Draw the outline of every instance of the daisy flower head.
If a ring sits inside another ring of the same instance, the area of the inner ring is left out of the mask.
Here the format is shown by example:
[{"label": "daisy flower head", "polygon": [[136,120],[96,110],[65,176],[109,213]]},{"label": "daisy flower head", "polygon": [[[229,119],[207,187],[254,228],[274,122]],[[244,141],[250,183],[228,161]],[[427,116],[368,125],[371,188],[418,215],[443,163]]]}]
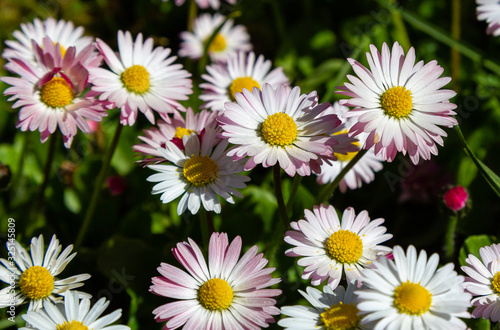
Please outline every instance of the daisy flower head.
[{"label": "daisy flower head", "polygon": [[[195,0],[195,1],[199,8],[204,9],[206,9],[210,7],[215,10],[218,10],[220,6],[220,0]],[[185,0],[175,0],[175,5],[180,7],[183,3],[184,5]],[[227,0],[228,4],[234,5],[236,2],[236,0]],[[165,1],[169,1],[167,0],[162,0]]]},{"label": "daisy flower head", "polygon": [[[341,192],[345,192],[347,188],[352,189],[360,188],[363,182],[368,183],[372,182],[375,177],[374,173],[380,171],[383,167],[381,157],[376,155],[371,147],[362,158],[358,160],[351,170],[347,172],[343,179],[339,182],[339,188]],[[369,134],[361,133],[355,137],[354,141],[348,141],[355,146],[357,150],[353,152],[348,152],[343,154],[339,153],[334,153],[337,160],[330,162],[326,162],[321,165],[321,172],[318,176],[317,180],[319,184],[326,184],[334,181],[340,173],[357,154],[364,145]],[[348,132],[354,123],[352,118],[344,118],[343,115],[350,110],[349,108],[341,105],[336,101],[331,108],[331,112],[337,115],[342,122],[335,130],[334,136],[339,140],[348,138]]]},{"label": "daisy flower head", "polygon": [[179,56],[186,57],[196,60],[202,57],[205,45],[208,40],[220,25],[224,24],[211,43],[208,48],[208,54],[211,60],[215,62],[226,62],[229,55],[233,54],[239,51],[249,51],[253,48],[249,41],[250,37],[245,27],[241,25],[233,26],[234,22],[231,18],[224,22],[227,18],[222,15],[217,13],[213,15],[207,14],[203,14],[196,18],[193,24],[193,32],[189,32],[185,31],[180,34],[182,41],[180,45]]},{"label": "daisy flower head", "polygon": [[203,254],[197,244],[188,237],[188,242],[179,243],[172,250],[175,257],[186,270],[162,262],[158,270],[162,276],[154,277],[150,289],[151,293],[178,300],[162,305],[154,310],[155,318],[158,322],[167,322],[163,329],[176,329],[182,326],[186,329],[259,329],[263,327],[268,327],[268,323],[274,322],[272,315],[277,315],[281,312],[275,306],[276,302],[275,297],[281,294],[281,290],[267,288],[273,285],[279,283],[281,279],[272,277],[273,268],[264,268],[269,260],[263,258],[263,253],[257,254],[258,246],[253,246],[240,258],[242,243],[241,237],[237,236],[229,245],[227,233],[213,233],[210,239],[208,250],[208,266]]},{"label": "daisy flower head", "polygon": [[296,329],[309,330],[319,329],[323,330],[336,329],[342,330],[359,329],[366,329],[360,326],[361,317],[358,315],[357,298],[354,294],[354,291],[357,287],[357,281],[349,283],[346,290],[343,286],[339,286],[334,290],[328,286],[323,286],[323,292],[313,287],[307,287],[305,292],[298,290],[313,307],[299,305],[297,306],[285,306],[281,308],[281,314],[289,317],[280,319],[278,325],[286,329],[292,330]]},{"label": "daisy flower head", "polygon": [[[81,274],[63,279],[55,278],[62,272],[66,266],[76,255],[76,253],[70,254],[74,246],[70,245],[61,252],[62,247],[54,234],[44,255],[44,240],[42,234],[38,238],[34,237],[31,241],[30,254],[16,241],[13,243],[7,242],[7,250],[10,251],[9,256],[14,255],[14,258],[6,259],[0,259],[0,280],[10,285],[0,291],[0,307],[7,307],[11,305],[12,293],[12,287],[14,283],[15,296],[14,298],[16,307],[28,301],[29,304],[28,310],[37,310],[41,308],[43,303],[47,301],[57,302],[62,301],[62,297],[56,297],[55,295],[62,296],[65,291],[83,286],[82,281],[86,280],[90,278],[90,274]],[[88,294],[79,292],[78,295],[82,298],[91,298]]]},{"label": "daisy flower head", "polygon": [[479,252],[481,259],[471,254],[466,259],[467,266],[462,266],[461,269],[467,274],[464,285],[466,290],[473,295],[472,304],[475,308],[472,313],[473,318],[482,317],[486,319],[490,319],[493,323],[500,321],[500,244],[495,244],[480,248]]},{"label": "daisy flower head", "polygon": [[256,59],[255,53],[251,52],[247,53],[243,52],[239,52],[233,54],[228,57],[227,63],[215,63],[206,67],[208,74],[203,74],[202,77],[207,82],[199,85],[203,90],[200,99],[206,102],[205,106],[215,111],[223,110],[225,102],[235,102],[235,92],[241,93],[244,88],[251,91],[254,86],[259,88],[267,83],[275,88],[281,84],[289,85],[289,79],[283,72],[281,66],[270,71],[272,64],[270,60],[265,60],[262,54]]},{"label": "daisy flower head", "polygon": [[313,211],[305,210],[305,219],[290,223],[292,230],[286,232],[284,240],[289,244],[294,246],[286,251],[285,255],[292,257],[299,257],[297,264],[305,268],[301,278],[311,280],[312,285],[318,286],[328,278],[328,284],[333,290],[337,287],[345,272],[348,283],[355,280],[363,281],[363,273],[367,266],[379,256],[391,252],[390,248],[379,244],[392,238],[392,234],[386,234],[386,227],[381,226],[385,219],[379,218],[371,221],[366,210],[356,215],[354,210],[351,206],[344,210],[341,221],[337,215],[336,211],[331,205],[327,206],[323,205],[313,207]]},{"label": "daisy flower head", "polygon": [[12,58],[24,59],[32,62],[35,61],[35,52],[32,41],[41,46],[45,37],[49,37],[54,44],[59,44],[63,56],[69,47],[75,47],[77,54],[93,43],[93,38],[88,36],[83,36],[84,30],[81,26],[75,28],[74,24],[70,21],[61,20],[57,21],[53,18],[49,17],[44,22],[35,17],[33,23],[21,24],[21,31],[17,30],[12,33],[16,40],[6,40],[5,42],[8,47],[4,49],[2,57],[8,60]]},{"label": "daisy flower head", "polygon": [[132,126],[135,122],[139,111],[143,113],[150,122],[154,124],[155,120],[153,110],[165,114],[172,113],[179,109],[184,109],[177,101],[189,99],[187,95],[192,93],[192,83],[189,72],[182,69],[182,64],[173,64],[177,56],[169,56],[172,51],[168,48],[157,47],[153,50],[153,38],[148,38],[143,43],[143,36],[139,32],[134,43],[130,32],[118,31],[118,46],[119,50],[118,57],[104,41],[97,39],[97,46],[110,70],[99,68],[90,69],[90,77],[93,84],[92,91],[98,95],[100,100],[112,102],[114,106],[121,109],[120,123]]},{"label": "daisy flower head", "polygon": [[36,63],[19,58],[10,58],[9,69],[21,77],[2,77],[2,81],[12,86],[4,90],[4,95],[13,95],[8,101],[19,100],[11,107],[20,108],[19,119],[16,125],[21,131],[31,130],[29,131],[39,130],[41,134],[41,143],[45,142],[58,126],[62,133],[65,146],[69,148],[78,128],[87,134],[90,130],[86,120],[101,121],[103,117],[107,116],[106,108],[101,101],[82,95],[88,81],[88,72],[83,65],[92,55],[93,45],[89,45],[78,54],[74,46],[69,47],[63,58],[60,45],[45,37],[42,44],[38,45],[33,41],[33,47]]},{"label": "daisy flower head", "polygon": [[225,104],[225,109],[218,118],[219,124],[223,130],[222,135],[235,145],[227,154],[237,160],[250,156],[245,165],[245,170],[249,170],[261,163],[265,168],[279,163],[288,175],[293,176],[297,173],[302,176],[311,175],[311,166],[319,168],[314,161],[333,156],[332,146],[338,143],[330,133],[340,122],[336,115],[324,113],[330,104],[326,103],[318,104],[316,92],[301,95],[299,86],[292,88],[280,84],[275,90],[270,84],[264,84],[262,90],[256,87],[251,91],[243,89],[242,93],[235,93],[236,103],[229,102]]},{"label": "daisy flower head", "polygon": [[120,330],[130,330],[130,327],[122,325],[110,325],[121,317],[121,308],[115,311],[102,317],[100,317],[110,303],[106,298],[101,298],[90,308],[91,304],[89,299],[80,299],[79,295],[75,292],[69,290],[64,293],[64,303],[54,304],[50,301],[44,301],[43,308],[36,311],[29,311],[21,317],[29,324],[29,327],[24,327],[19,330],[37,329],[42,330],[85,330],[89,329],[96,330],[103,330],[107,329]]},{"label": "daisy flower head", "polygon": [[435,60],[425,64],[421,61],[415,64],[415,51],[413,46],[405,56],[403,49],[396,41],[391,51],[386,43],[383,44],[381,54],[374,45],[370,45],[371,54],[367,52],[367,58],[370,70],[355,60],[348,59],[358,77],[348,75],[349,82],[345,84],[338,93],[351,97],[340,101],[340,104],[355,107],[343,116],[355,119],[356,123],[352,126],[349,132],[350,136],[359,134],[363,132],[368,133],[365,148],[370,148],[374,145],[376,155],[381,155],[384,160],[393,161],[398,151],[404,154],[408,153],[413,163],[417,164],[420,158],[428,161],[432,154],[436,156],[438,152],[436,144],[443,145],[443,138],[448,134],[438,126],[451,127],[458,124],[456,119],[450,116],[456,113],[452,111],[457,106],[448,101],[457,94],[453,90],[441,89],[452,79],[448,77],[440,77],[444,70]]},{"label": "daisy flower head", "polygon": [[186,119],[179,112],[175,112],[173,117],[169,123],[160,120],[155,127],[143,131],[146,136],[138,136],[144,143],[132,146],[134,151],[146,156],[153,156],[139,161],[146,165],[167,161],[158,150],[158,148],[165,148],[167,140],[173,142],[179,149],[184,150],[184,145],[182,141],[183,137],[192,133],[199,135],[207,128],[216,129],[217,124],[215,112],[204,110],[195,114],[191,108],[188,108],[186,112]]},{"label": "daisy flower head", "polygon": [[477,14],[478,20],[482,21],[484,20],[488,23],[487,34],[491,34],[495,36],[500,36],[500,1],[496,0],[476,0],[477,6],[478,4],[477,10]]},{"label": "daisy flower head", "polygon": [[158,183],[153,187],[152,194],[161,194],[160,198],[163,203],[169,203],[182,195],[176,212],[180,215],[187,209],[193,214],[197,213],[201,205],[207,211],[221,212],[221,206],[218,195],[230,203],[235,203],[233,196],[242,197],[241,193],[234,188],[242,189],[246,187],[245,182],[251,179],[246,176],[238,174],[243,171],[243,165],[240,161],[233,162],[231,158],[226,155],[228,141],[217,138],[218,130],[207,129],[202,137],[195,134],[183,136],[184,151],[172,142],[167,141],[165,148],[158,148],[158,152],[171,164],[148,165],[148,167],[158,172],[148,177],[147,181]]},{"label": "daisy flower head", "polygon": [[373,263],[373,267],[365,270],[364,274],[363,287],[355,292],[358,297],[358,308],[363,316],[361,325],[368,323],[375,324],[374,329],[406,329],[411,330],[432,329],[455,330],[468,328],[461,318],[469,318],[470,314],[466,311],[470,305],[471,295],[463,290],[463,284],[464,278],[455,272],[453,263],[449,263],[438,269],[439,257],[435,252],[428,260],[426,252],[422,250],[418,256],[414,246],[409,246],[406,254],[400,246],[396,246],[393,251],[394,261],[387,258],[380,258]]}]

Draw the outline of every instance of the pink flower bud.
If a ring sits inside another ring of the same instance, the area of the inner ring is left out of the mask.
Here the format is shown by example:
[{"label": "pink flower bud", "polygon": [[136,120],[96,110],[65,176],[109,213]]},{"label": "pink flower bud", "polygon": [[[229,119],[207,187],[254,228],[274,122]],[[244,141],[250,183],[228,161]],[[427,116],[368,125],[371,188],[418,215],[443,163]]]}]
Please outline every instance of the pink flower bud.
[{"label": "pink flower bud", "polygon": [[445,203],[448,208],[454,211],[458,211],[464,208],[468,199],[468,194],[464,187],[460,186],[458,186],[448,190],[444,195],[443,198]]},{"label": "pink flower bud", "polygon": [[111,195],[116,196],[122,194],[126,189],[126,183],[123,177],[122,177],[118,175],[114,175],[116,176],[111,176],[107,178],[106,183],[106,185],[111,194]]}]

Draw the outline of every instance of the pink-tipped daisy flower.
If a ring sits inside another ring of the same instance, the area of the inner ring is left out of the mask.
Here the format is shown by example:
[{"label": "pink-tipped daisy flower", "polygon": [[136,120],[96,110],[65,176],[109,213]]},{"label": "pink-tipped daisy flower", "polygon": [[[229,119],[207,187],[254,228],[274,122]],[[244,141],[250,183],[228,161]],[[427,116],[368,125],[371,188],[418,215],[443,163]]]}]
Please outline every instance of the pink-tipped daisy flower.
[{"label": "pink-tipped daisy flower", "polygon": [[92,85],[92,91],[99,95],[99,99],[112,102],[114,106],[121,109],[121,115],[120,122],[124,125],[132,125],[136,122],[138,111],[142,112],[153,125],[155,121],[153,110],[164,114],[173,113],[177,109],[184,109],[177,101],[189,99],[187,95],[192,93],[192,81],[188,78],[192,75],[182,68],[182,64],[174,64],[175,56],[168,57],[172,51],[168,48],[157,47],[153,50],[153,38],[148,38],[143,43],[143,36],[139,32],[134,43],[130,32],[118,31],[118,46],[119,50],[118,57],[104,41],[97,39],[97,46],[110,70],[99,68],[89,69]]},{"label": "pink-tipped daisy flower", "polygon": [[500,1],[496,0],[476,0],[477,6],[477,19],[481,21],[485,20],[488,24],[487,33],[496,36],[500,36]]},{"label": "pink-tipped daisy flower", "polygon": [[349,82],[345,84],[338,93],[351,97],[340,101],[340,104],[355,107],[344,115],[346,118],[353,117],[356,121],[349,131],[350,136],[359,134],[363,132],[368,133],[365,148],[370,148],[374,145],[376,155],[381,155],[384,160],[391,161],[395,159],[397,152],[408,153],[413,163],[417,164],[420,158],[428,161],[432,154],[437,156],[438,150],[436,144],[443,145],[443,137],[447,136],[446,132],[438,126],[452,127],[457,124],[456,118],[450,117],[456,113],[452,111],[457,106],[448,101],[457,94],[453,90],[440,89],[452,80],[448,77],[440,77],[444,70],[435,60],[425,64],[421,61],[415,64],[415,51],[413,46],[405,56],[403,49],[396,41],[391,51],[386,43],[383,44],[381,54],[374,45],[370,45],[371,54],[366,53],[370,70],[352,58],[348,60],[357,76],[348,75]]},{"label": "pink-tipped daisy flower", "polygon": [[385,255],[390,252],[390,248],[379,244],[392,238],[392,234],[386,234],[386,228],[380,225],[385,221],[381,218],[370,220],[367,211],[362,211],[356,216],[353,207],[346,208],[340,221],[335,210],[332,206],[319,205],[313,207],[313,212],[305,209],[305,219],[290,223],[292,231],[287,231],[284,241],[293,246],[284,253],[289,257],[298,257],[298,265],[305,267],[302,278],[311,280],[312,285],[318,286],[328,278],[328,284],[332,289],[336,288],[345,274],[348,283],[355,280],[362,281],[364,269],[380,255]]},{"label": "pink-tipped daisy flower", "polygon": [[152,279],[153,284],[149,290],[155,294],[177,300],[156,308],[153,312],[158,322],[167,322],[163,329],[176,329],[182,326],[185,329],[259,329],[274,321],[273,316],[280,313],[279,309],[275,306],[276,302],[275,297],[281,294],[281,290],[267,288],[281,281],[279,278],[273,278],[271,274],[275,268],[264,268],[268,261],[261,254],[257,254],[258,246],[253,246],[240,258],[242,243],[241,236],[237,236],[229,245],[227,233],[212,233],[208,248],[208,265],[202,252],[196,243],[188,237],[188,242],[178,243],[176,248],[172,249],[175,258],[181,263],[185,270],[179,268],[163,262],[158,270],[161,275]]},{"label": "pink-tipped daisy flower", "polygon": [[227,154],[237,160],[250,156],[245,165],[245,170],[249,170],[261,163],[265,168],[277,164],[289,175],[293,177],[296,173],[302,176],[310,175],[312,165],[314,170],[319,170],[319,165],[316,161],[333,156],[332,146],[338,143],[331,135],[332,131],[341,123],[335,114],[326,114],[325,110],[331,105],[324,103],[318,104],[316,92],[305,94],[300,94],[300,88],[281,85],[274,89],[270,84],[265,84],[261,90],[255,86],[252,91],[243,88],[243,93],[235,93],[236,103],[229,102],[225,104],[225,109],[218,118],[219,123],[223,130],[222,136],[228,138],[229,142],[235,145]]},{"label": "pink-tipped daisy flower", "polygon": [[479,249],[480,259],[470,253],[466,261],[467,265],[460,268],[467,274],[464,285],[466,290],[473,295],[472,304],[475,308],[472,313],[473,318],[482,317],[486,319],[490,319],[493,323],[500,321],[500,244],[495,244],[483,247]]},{"label": "pink-tipped daisy flower", "polygon": [[206,102],[205,106],[215,111],[223,110],[225,102],[235,102],[235,92],[241,93],[244,88],[251,91],[253,87],[261,88],[264,84],[269,83],[274,89],[281,84],[289,85],[289,79],[283,72],[281,67],[271,70],[272,63],[261,55],[256,59],[255,53],[238,52],[228,57],[227,63],[216,63],[206,67],[208,74],[203,74],[202,77],[207,82],[199,85],[203,90],[200,99]]},{"label": "pink-tipped daisy flower", "polygon": [[222,15],[217,13],[213,15],[207,14],[203,14],[196,18],[193,25],[193,32],[189,32],[185,31],[180,34],[182,41],[180,45],[179,56],[186,57],[196,60],[201,58],[203,54],[205,45],[211,36],[221,24],[224,24],[208,47],[208,55],[212,61],[216,62],[220,61],[225,62],[231,54],[241,51],[249,51],[253,48],[249,41],[250,37],[244,26],[240,25],[233,26],[235,22],[230,18],[224,23],[226,18]]},{"label": "pink-tipped daisy flower", "polygon": [[[381,157],[376,155],[371,147],[362,158],[358,160],[354,166],[345,175],[338,185],[341,192],[345,192],[347,188],[352,189],[360,188],[363,183],[369,183],[373,181],[375,177],[375,172],[380,171],[383,167]],[[326,184],[334,181],[341,172],[358,153],[364,146],[368,134],[361,133],[355,137],[355,140],[350,142],[355,145],[357,150],[353,152],[348,152],[343,154],[339,153],[334,153],[337,160],[323,163],[321,166],[321,172],[318,176],[317,181],[321,184]],[[331,108],[331,112],[337,115],[343,123],[335,129],[334,135],[338,140],[347,138],[349,129],[355,124],[352,118],[344,118],[344,114],[348,112],[349,108],[341,105],[336,101]]]},{"label": "pink-tipped daisy flower", "polygon": [[167,140],[173,143],[183,151],[184,146],[182,140],[183,136],[193,133],[200,135],[205,128],[215,129],[217,124],[215,112],[204,110],[195,114],[191,108],[188,108],[186,112],[186,119],[179,112],[175,112],[173,117],[170,123],[159,121],[155,127],[143,130],[146,136],[138,136],[144,143],[132,146],[133,151],[149,157],[139,161],[145,165],[153,164],[166,161],[157,148],[165,148]]},{"label": "pink-tipped daisy flower", "polygon": [[107,113],[103,103],[91,98],[82,95],[88,80],[88,72],[82,64],[92,55],[93,45],[89,45],[77,54],[74,46],[67,48],[66,54],[62,57],[60,45],[45,37],[41,46],[33,42],[36,64],[30,61],[19,58],[10,58],[10,69],[21,77],[4,77],[0,79],[11,86],[4,91],[4,95],[13,95],[9,100],[17,100],[12,108],[21,108],[19,112],[19,119],[16,125],[21,131],[31,130],[29,131],[39,130],[41,134],[41,143],[45,142],[58,126],[62,133],[65,146],[69,148],[78,128],[86,133],[90,132],[86,119],[100,122]]}]

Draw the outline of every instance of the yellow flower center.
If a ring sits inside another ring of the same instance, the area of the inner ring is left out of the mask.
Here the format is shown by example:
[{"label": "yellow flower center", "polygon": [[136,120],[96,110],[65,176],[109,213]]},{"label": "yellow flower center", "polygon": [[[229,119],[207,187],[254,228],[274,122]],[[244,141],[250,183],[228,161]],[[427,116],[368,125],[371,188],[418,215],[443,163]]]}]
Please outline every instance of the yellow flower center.
[{"label": "yellow flower center", "polygon": [[431,305],[432,300],[432,296],[430,292],[424,287],[417,283],[413,283],[408,281],[395,288],[394,295],[394,306],[402,313],[413,315],[420,315],[428,311]]},{"label": "yellow flower center", "polygon": [[341,302],[338,304],[330,307],[320,314],[322,322],[327,330],[347,330],[356,329],[360,322],[361,317],[357,315],[359,311],[355,304],[344,304]]},{"label": "yellow flower center", "polygon": [[192,155],[190,159],[187,159],[184,165],[183,170],[183,174],[186,180],[190,182],[193,186],[198,187],[205,186],[213,182],[217,179],[218,175],[218,164],[208,156],[196,156]]},{"label": "yellow flower center", "polygon": [[235,99],[235,93],[240,92],[238,93],[242,93],[243,89],[248,89],[246,90],[252,91],[253,87],[261,88],[260,84],[257,82],[251,77],[241,77],[234,79],[229,88],[229,96],[234,103]]},{"label": "yellow flower center", "polygon": [[326,253],[330,258],[335,260],[340,263],[345,263],[349,264],[357,262],[362,255],[363,251],[363,244],[361,238],[355,233],[348,230],[340,230],[335,232],[327,239],[325,243]]},{"label": "yellow flower center", "polygon": [[41,99],[46,105],[50,107],[55,108],[63,107],[71,103],[74,97],[74,93],[69,83],[64,79],[60,77],[53,77],[50,81],[46,83],[41,87],[40,94]]},{"label": "yellow flower center", "polygon": [[498,272],[494,275],[493,279],[491,283],[494,291],[498,294],[500,294],[500,272]]},{"label": "yellow flower center", "polygon": [[[349,152],[346,154],[334,153],[334,154],[338,160],[339,161],[343,162],[347,162],[353,159],[359,151],[355,151],[357,152]],[[336,135],[347,134],[348,132],[348,130],[347,129],[333,134],[334,136]],[[352,142],[352,144],[358,147],[358,150],[360,146],[359,141],[360,140],[355,140],[357,141]]]},{"label": "yellow flower center", "polygon": [[214,278],[209,280],[203,284],[200,288],[198,292],[198,300],[203,307],[212,311],[219,310],[227,309],[231,304],[233,297],[233,291],[227,281],[218,278]]},{"label": "yellow flower center", "polygon": [[62,324],[60,324],[56,326],[56,330],[88,330],[88,327],[86,326],[81,322],[73,320],[74,321],[68,322],[70,321],[66,321]]},{"label": "yellow flower center", "polygon": [[19,282],[20,289],[24,296],[30,299],[42,299],[48,297],[51,293],[54,287],[54,278],[50,273],[47,268],[40,266],[33,266],[22,272]]},{"label": "yellow flower center", "polygon": [[398,119],[404,117],[408,116],[412,110],[412,95],[411,91],[402,86],[397,86],[391,88],[383,93],[380,99],[381,106],[387,116],[393,117]]},{"label": "yellow flower center", "polygon": [[271,145],[277,145],[283,147],[292,144],[296,138],[297,134],[297,126],[293,119],[289,115],[285,113],[276,113],[267,117],[267,118],[262,125],[262,130],[261,130],[264,141]]},{"label": "yellow flower center", "polygon": [[124,86],[128,91],[139,95],[144,93],[148,91],[150,86],[150,78],[149,80],[150,75],[146,68],[141,65],[133,65],[124,71],[121,76],[121,80]]},{"label": "yellow flower center", "polygon": [[175,138],[183,139],[183,136],[187,135],[189,136],[192,132],[193,134],[194,130],[192,130],[182,127],[177,127],[176,130],[174,137]]},{"label": "yellow flower center", "polygon": [[219,33],[218,33],[212,41],[208,49],[209,52],[220,52],[226,49],[226,41],[224,37]]}]

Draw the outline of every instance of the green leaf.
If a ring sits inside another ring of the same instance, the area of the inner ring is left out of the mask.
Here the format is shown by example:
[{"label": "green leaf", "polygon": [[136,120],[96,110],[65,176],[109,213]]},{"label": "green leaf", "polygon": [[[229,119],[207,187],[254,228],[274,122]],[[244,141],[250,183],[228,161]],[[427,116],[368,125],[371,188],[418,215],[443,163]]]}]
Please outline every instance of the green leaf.
[{"label": "green leaf", "polygon": [[77,194],[75,190],[74,189],[66,188],[64,191],[64,203],[65,205],[71,212],[76,214],[80,212],[81,208],[81,203]]},{"label": "green leaf", "polygon": [[323,30],[316,33],[311,40],[311,48],[315,50],[320,50],[324,49],[333,48],[335,44],[336,38],[334,32],[330,30]]},{"label": "green leaf", "polygon": [[470,329],[479,330],[488,330],[493,329],[491,325],[491,324],[490,320],[482,318],[477,318],[479,319],[474,319],[466,320],[466,322],[468,326]]},{"label": "green leaf", "polygon": [[461,265],[468,265],[465,261],[469,254],[473,254],[475,256],[479,258],[480,257],[479,252],[480,248],[493,244],[494,239],[487,235],[474,235],[466,238],[463,245],[460,250],[459,256],[459,260]]}]

